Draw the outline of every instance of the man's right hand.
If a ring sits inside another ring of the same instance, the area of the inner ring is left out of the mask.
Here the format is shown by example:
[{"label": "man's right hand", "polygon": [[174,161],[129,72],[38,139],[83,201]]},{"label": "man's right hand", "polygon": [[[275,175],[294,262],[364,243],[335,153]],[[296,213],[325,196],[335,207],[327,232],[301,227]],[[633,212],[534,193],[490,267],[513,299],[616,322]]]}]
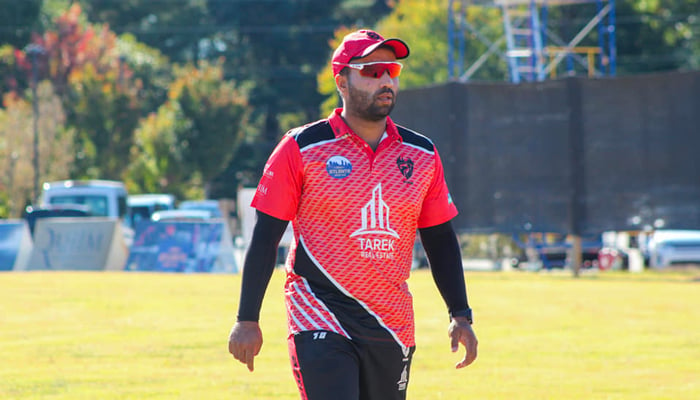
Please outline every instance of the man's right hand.
[{"label": "man's right hand", "polygon": [[253,321],[239,321],[234,326],[230,334],[228,346],[229,351],[234,358],[247,365],[250,372],[254,371],[254,357],[258,355],[261,349],[263,342],[262,333],[258,323]]}]

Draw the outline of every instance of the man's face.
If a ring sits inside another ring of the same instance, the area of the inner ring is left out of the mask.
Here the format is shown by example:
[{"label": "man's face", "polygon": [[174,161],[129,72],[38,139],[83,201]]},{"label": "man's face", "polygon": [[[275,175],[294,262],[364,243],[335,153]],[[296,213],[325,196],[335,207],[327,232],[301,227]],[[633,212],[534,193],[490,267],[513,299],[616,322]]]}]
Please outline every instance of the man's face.
[{"label": "man's face", "polygon": [[[387,117],[394,108],[399,85],[399,78],[390,78],[388,71],[378,78],[362,76],[357,69],[348,68],[349,72],[346,78],[347,87],[344,93],[345,107],[346,111],[364,119],[372,121],[378,121]],[[379,48],[366,57],[359,59],[351,60],[353,64],[384,61],[388,62],[397,61],[392,49]]]}]

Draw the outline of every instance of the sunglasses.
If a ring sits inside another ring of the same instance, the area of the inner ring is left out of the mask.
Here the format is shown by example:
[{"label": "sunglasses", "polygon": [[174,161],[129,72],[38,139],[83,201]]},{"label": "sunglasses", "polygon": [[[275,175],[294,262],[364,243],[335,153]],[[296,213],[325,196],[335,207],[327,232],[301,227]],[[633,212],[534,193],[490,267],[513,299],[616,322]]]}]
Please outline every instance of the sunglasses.
[{"label": "sunglasses", "polygon": [[358,70],[361,76],[375,78],[379,78],[383,76],[386,71],[388,71],[391,78],[396,78],[400,75],[403,65],[398,62],[373,62],[349,64],[334,62],[334,64],[343,66]]}]

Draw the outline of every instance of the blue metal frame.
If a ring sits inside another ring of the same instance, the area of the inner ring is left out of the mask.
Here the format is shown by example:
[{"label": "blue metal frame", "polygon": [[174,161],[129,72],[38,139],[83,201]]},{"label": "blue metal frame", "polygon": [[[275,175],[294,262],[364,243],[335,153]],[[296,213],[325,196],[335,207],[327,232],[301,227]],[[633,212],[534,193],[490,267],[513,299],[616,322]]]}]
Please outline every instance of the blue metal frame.
[{"label": "blue metal frame", "polygon": [[[617,56],[616,43],[616,17],[614,0],[460,0],[458,15],[455,11],[454,0],[448,0],[448,75],[451,80],[458,78],[463,69],[464,59],[466,7],[470,4],[476,4],[500,8],[503,14],[503,25],[507,50],[506,52],[511,82],[516,83],[523,81],[544,81],[548,70],[553,69],[551,65],[545,70],[544,57],[547,44],[547,24],[550,18],[548,8],[554,6],[595,3],[597,12],[588,27],[593,28],[592,24],[607,6],[610,7],[606,15],[596,21],[597,28],[599,53],[594,67],[600,75],[615,76]],[[568,53],[566,62],[568,71],[574,71],[574,54]],[[524,18],[513,18],[510,12],[517,9],[525,14],[526,7],[528,16]],[[455,45],[459,50],[459,59],[455,61]],[[455,22],[458,17],[462,24]]]}]

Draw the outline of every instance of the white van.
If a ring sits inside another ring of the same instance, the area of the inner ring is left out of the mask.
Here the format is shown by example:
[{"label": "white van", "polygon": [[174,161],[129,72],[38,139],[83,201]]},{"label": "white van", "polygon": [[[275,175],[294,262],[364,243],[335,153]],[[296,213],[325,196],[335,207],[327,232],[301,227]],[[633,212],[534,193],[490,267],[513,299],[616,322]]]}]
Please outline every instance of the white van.
[{"label": "white van", "polygon": [[133,242],[134,232],[128,224],[127,218],[128,214],[127,197],[127,191],[123,182],[108,180],[62,180],[64,181],[45,182],[42,187],[40,202],[41,206],[78,204],[87,207],[91,216],[113,218],[121,221],[121,229],[125,244],[129,248]]},{"label": "white van", "polygon": [[43,184],[40,204],[45,205],[68,204],[80,204],[88,207],[92,216],[100,216],[124,219],[127,215],[127,191],[123,183],[119,181],[101,180],[62,180],[64,181],[47,182]]}]

